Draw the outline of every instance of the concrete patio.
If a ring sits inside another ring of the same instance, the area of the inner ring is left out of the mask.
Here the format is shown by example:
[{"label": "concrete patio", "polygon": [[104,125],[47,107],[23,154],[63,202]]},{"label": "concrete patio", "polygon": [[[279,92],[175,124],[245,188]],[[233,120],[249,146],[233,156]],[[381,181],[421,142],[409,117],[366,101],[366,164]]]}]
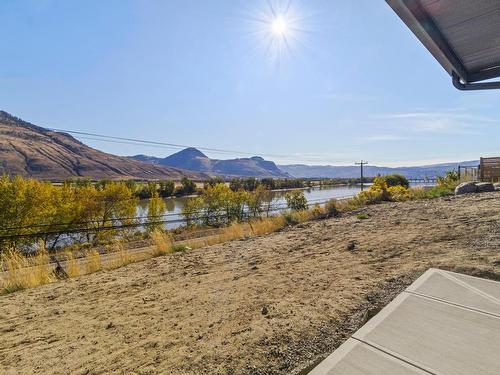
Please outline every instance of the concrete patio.
[{"label": "concrete patio", "polygon": [[500,375],[500,283],[492,281],[436,269],[430,269],[418,279],[313,370],[309,375],[321,375],[332,374],[339,375],[424,374],[447,375]]}]

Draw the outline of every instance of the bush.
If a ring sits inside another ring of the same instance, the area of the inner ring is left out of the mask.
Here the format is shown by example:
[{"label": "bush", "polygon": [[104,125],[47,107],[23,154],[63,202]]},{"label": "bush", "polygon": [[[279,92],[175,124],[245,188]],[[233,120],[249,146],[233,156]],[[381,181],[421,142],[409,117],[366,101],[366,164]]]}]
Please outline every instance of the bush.
[{"label": "bush", "polygon": [[339,205],[337,200],[335,199],[330,199],[325,205],[325,209],[327,217],[335,217],[339,216],[340,212],[339,211]]},{"label": "bush", "polygon": [[459,183],[459,175],[457,171],[447,171],[444,177],[438,177],[437,182],[439,187],[451,189],[454,189]]},{"label": "bush", "polygon": [[389,196],[390,194],[390,199],[393,201],[406,201],[412,199],[413,197],[411,190],[403,186],[399,185],[395,186],[392,186],[387,189]]},{"label": "bush", "polygon": [[285,199],[287,203],[288,208],[294,211],[306,210],[307,208],[307,201],[304,194],[301,190],[294,190],[285,194]]},{"label": "bush", "polygon": [[328,217],[328,215],[326,209],[326,208],[320,206],[319,204],[315,204],[311,210],[310,209],[310,214],[311,218],[316,219],[323,219],[327,217]]},{"label": "bush", "polygon": [[383,176],[383,178],[388,188],[389,187],[400,186],[408,188],[409,187],[409,183],[407,179],[407,178],[400,174],[393,174],[389,175]]}]

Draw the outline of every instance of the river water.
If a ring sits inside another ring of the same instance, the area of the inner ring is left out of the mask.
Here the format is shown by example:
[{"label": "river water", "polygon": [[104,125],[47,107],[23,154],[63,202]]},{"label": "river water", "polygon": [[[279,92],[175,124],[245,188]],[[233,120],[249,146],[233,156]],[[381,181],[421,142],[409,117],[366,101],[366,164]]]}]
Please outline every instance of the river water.
[{"label": "river water", "polygon": [[[303,190],[306,198],[309,204],[322,203],[330,199],[339,199],[351,197],[361,192],[361,185],[334,185],[328,186],[315,187]],[[167,209],[165,219],[167,222],[165,227],[168,229],[174,229],[183,225],[181,213],[186,199],[191,199],[186,197],[174,197],[165,199]],[[273,191],[273,197],[270,205],[273,207],[286,209],[286,202],[284,197],[287,190]],[[137,211],[137,217],[143,217],[147,216],[148,200],[140,200]],[[412,186],[431,186],[434,184],[426,183],[421,183],[417,184],[412,184]],[[365,184],[366,189],[370,184]]]},{"label": "river water", "polygon": [[[338,199],[352,197],[361,191],[360,185],[350,185],[340,186],[329,186],[315,187],[303,190],[308,203],[308,204],[323,203],[328,200],[334,198]],[[183,223],[178,221],[182,218],[181,214],[185,201],[190,198],[183,197],[177,198],[177,197],[164,199],[167,207],[165,219],[167,221],[166,229],[173,229],[182,225]],[[271,203],[271,207],[286,209],[286,202],[284,197],[287,191],[285,190],[271,192],[273,196]],[[148,200],[141,200],[138,205],[137,214],[138,217],[143,217],[147,216]]]}]

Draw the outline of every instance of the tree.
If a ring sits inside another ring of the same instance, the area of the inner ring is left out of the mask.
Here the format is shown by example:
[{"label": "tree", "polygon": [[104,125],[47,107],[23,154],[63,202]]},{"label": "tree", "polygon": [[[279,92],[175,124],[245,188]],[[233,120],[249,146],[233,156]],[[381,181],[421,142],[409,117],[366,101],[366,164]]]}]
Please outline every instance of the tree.
[{"label": "tree", "polygon": [[190,195],[195,193],[196,191],[196,184],[191,180],[185,177],[183,177],[181,181],[181,186],[177,191],[177,195]]},{"label": "tree", "polygon": [[287,203],[288,208],[294,211],[298,211],[307,209],[307,200],[302,190],[293,190],[293,191],[287,192],[285,195],[285,199]]},{"label": "tree", "polygon": [[195,198],[190,198],[186,200],[182,209],[182,216],[186,219],[186,223],[188,227],[198,223],[202,220],[203,212],[203,200],[199,197],[193,197]]},{"label": "tree", "polygon": [[148,212],[146,221],[147,225],[147,229],[150,233],[155,230],[162,229],[163,225],[163,221],[164,217],[163,216],[166,211],[166,205],[164,200],[159,197],[158,193],[155,192],[153,196],[148,203]]},{"label": "tree", "polygon": [[159,188],[159,195],[162,197],[169,197],[173,195],[175,187],[175,185],[174,181],[170,180],[164,180],[159,182],[160,187]]}]

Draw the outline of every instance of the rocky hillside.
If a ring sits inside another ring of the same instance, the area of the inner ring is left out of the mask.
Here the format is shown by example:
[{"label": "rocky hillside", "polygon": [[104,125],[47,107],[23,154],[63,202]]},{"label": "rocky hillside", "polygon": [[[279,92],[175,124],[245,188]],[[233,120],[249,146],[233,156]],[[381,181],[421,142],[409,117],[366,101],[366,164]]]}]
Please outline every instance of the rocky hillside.
[{"label": "rocky hillside", "polygon": [[265,160],[261,157],[256,156],[249,158],[228,159],[228,160],[211,159],[195,148],[187,148],[165,158],[159,158],[143,155],[132,156],[131,158],[137,160],[155,164],[187,169],[204,173],[226,177],[236,176],[243,177],[265,177],[284,178],[291,177],[286,173],[279,169],[274,162]]},{"label": "rocky hillside", "polygon": [[61,180],[71,177],[88,177],[94,179],[100,179],[104,178],[115,179],[133,178],[138,179],[159,179],[166,178],[179,179],[185,176],[194,179],[204,179],[205,175],[190,171],[142,162],[102,152],[92,148],[75,139],[69,134],[52,131],[17,118],[3,111],[0,111],[0,174],[28,176],[42,179]]}]

